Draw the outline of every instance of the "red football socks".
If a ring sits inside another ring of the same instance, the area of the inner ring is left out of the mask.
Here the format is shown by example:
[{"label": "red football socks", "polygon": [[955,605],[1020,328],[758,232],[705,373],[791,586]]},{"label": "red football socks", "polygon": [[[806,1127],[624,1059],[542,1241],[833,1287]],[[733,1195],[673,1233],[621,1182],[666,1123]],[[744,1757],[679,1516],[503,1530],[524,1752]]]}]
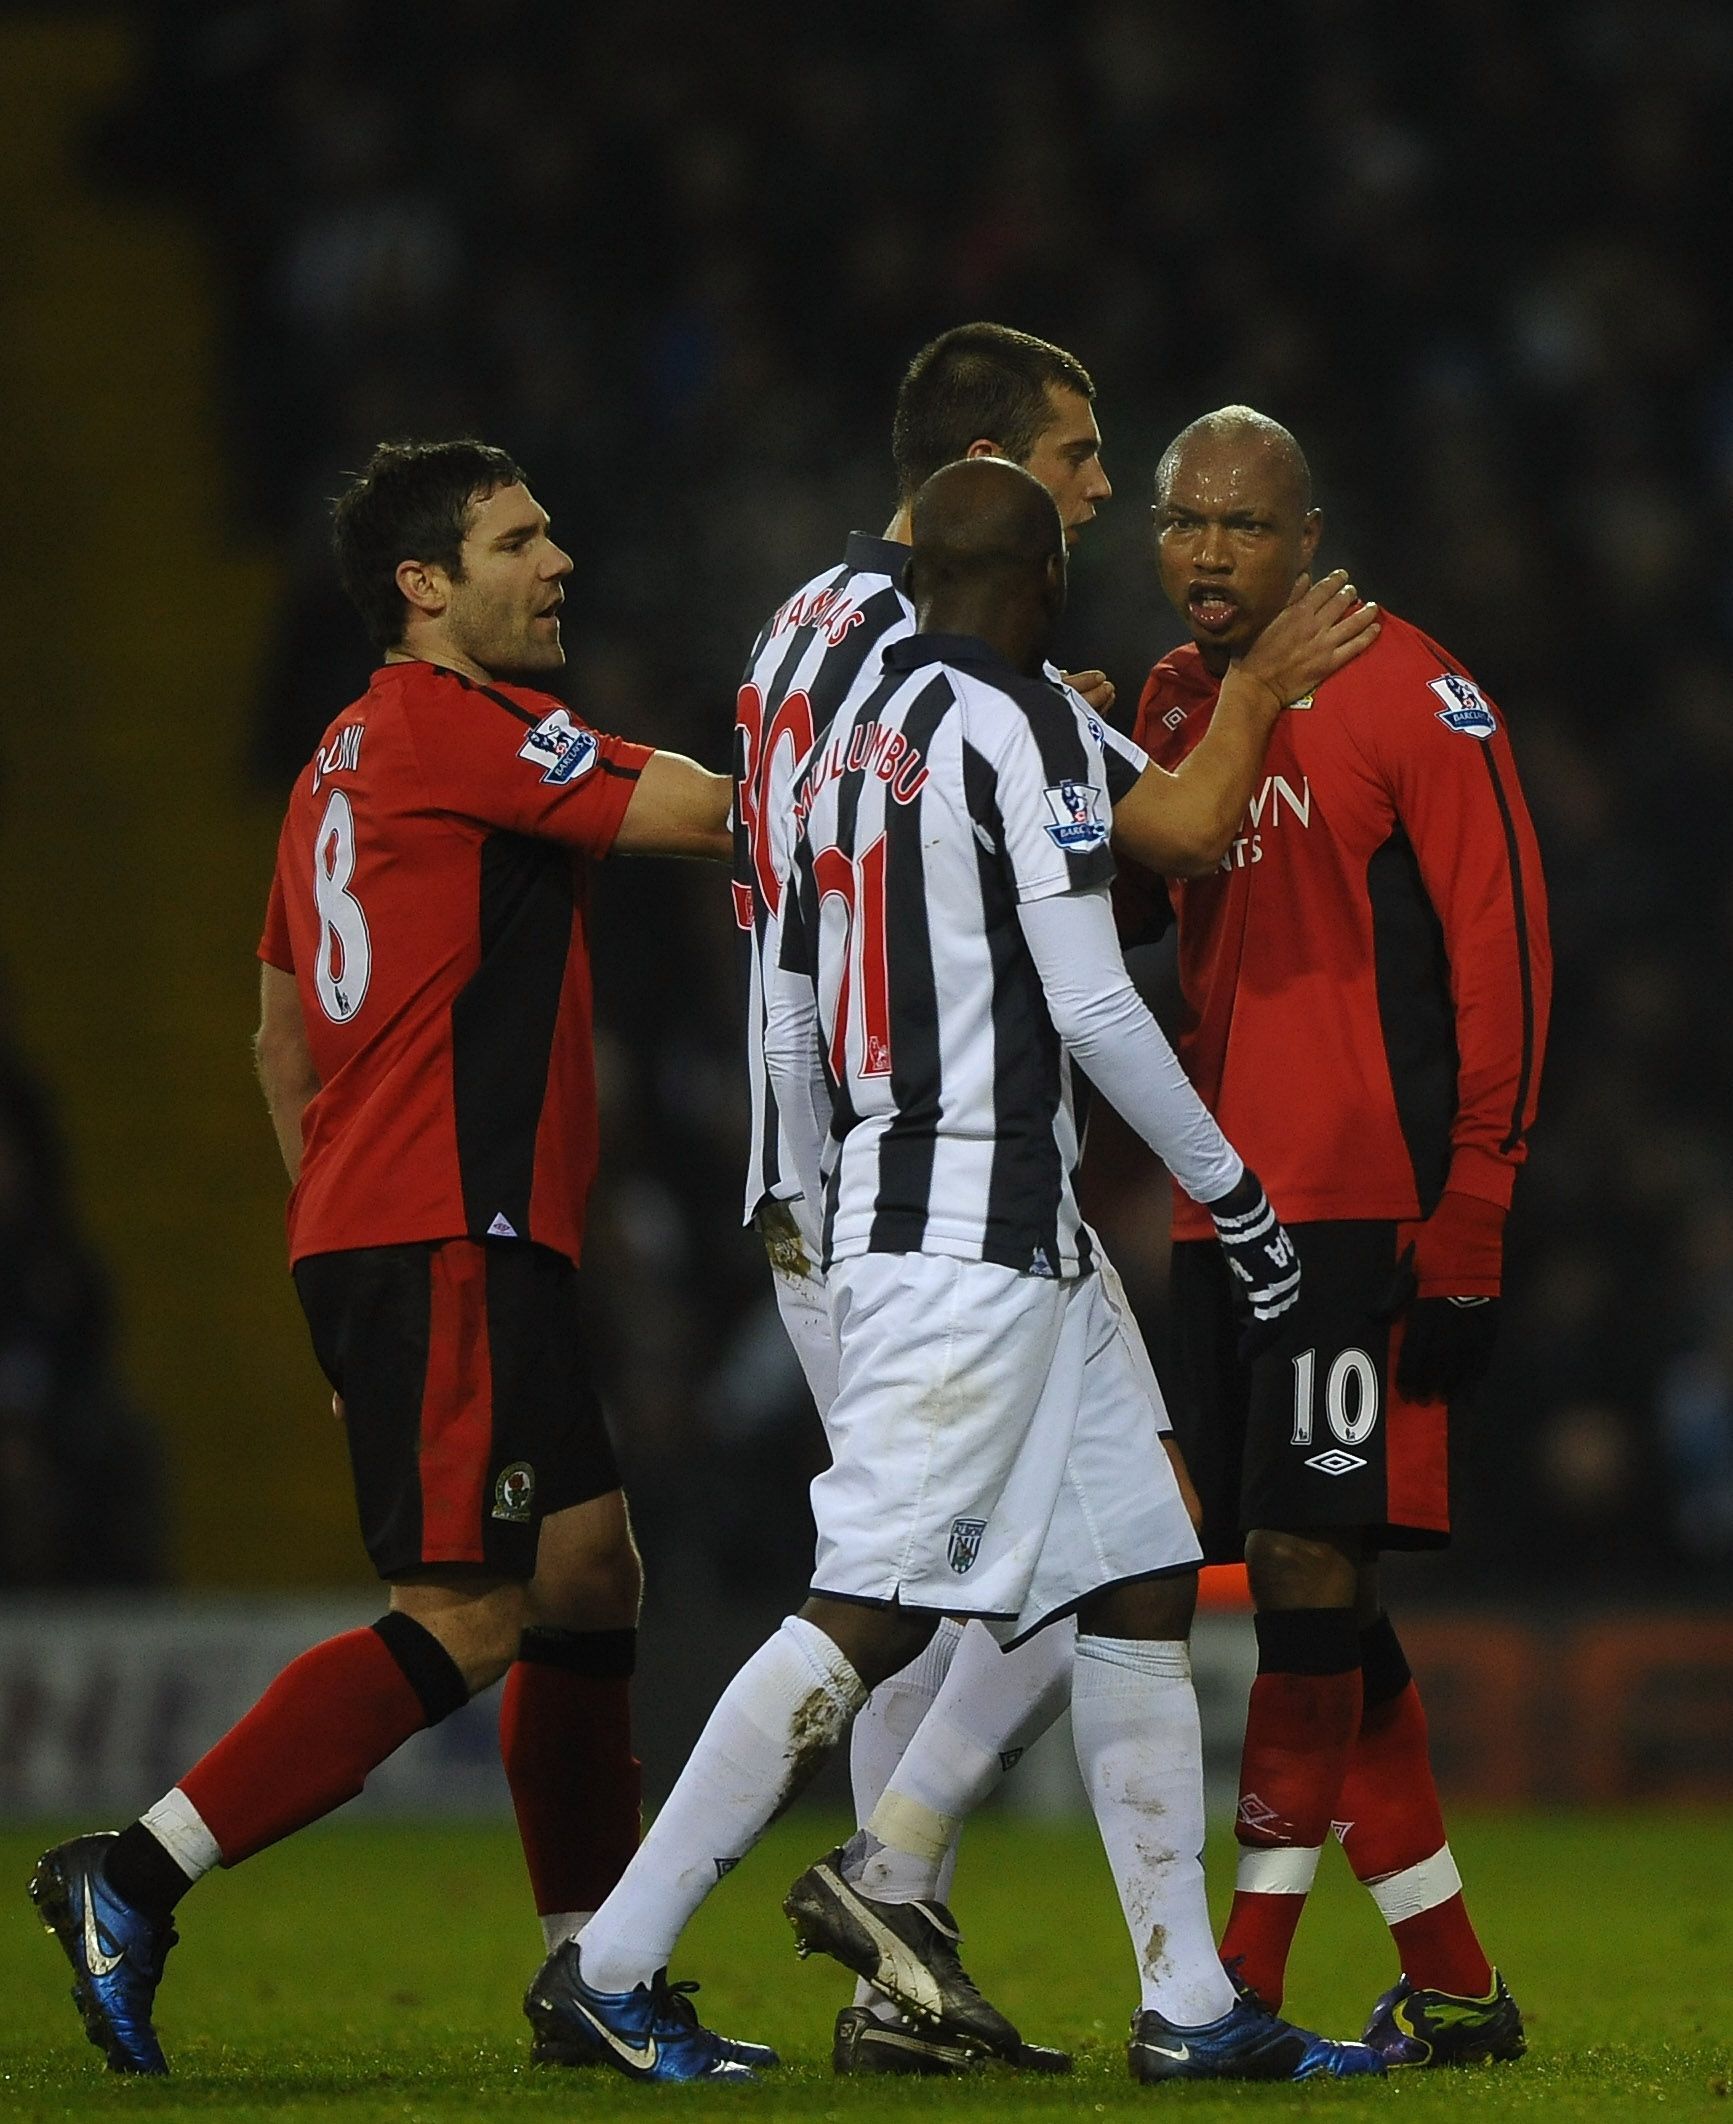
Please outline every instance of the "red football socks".
[{"label": "red football socks", "polygon": [[1363,1635],[1363,1668],[1367,1700],[1337,1809],[1345,1852],[1357,1877],[1367,1886],[1389,1923],[1404,1973],[1416,1987],[1482,1999],[1493,1987],[1492,1971],[1471,1924],[1448,1843],[1429,1758],[1425,1712],[1388,1617],[1381,1616]]},{"label": "red football socks", "polygon": [[636,1633],[632,1630],[578,1632],[532,1629],[525,1633],[519,1657],[507,1673],[500,1706],[501,1750],[537,1911],[543,1917],[594,1912],[610,1893],[637,1847],[640,1838],[641,1768],[631,1749],[630,1688]]},{"label": "red football socks", "polygon": [[407,1616],[393,1612],[372,1627],[352,1631],[314,1647],[285,1668],[255,1706],[178,1783],[216,1841],[225,1866],[234,1865],[359,1795],[368,1774],[413,1734],[460,1707],[469,1695],[461,1674],[437,1639]]},{"label": "red football socks", "polygon": [[1235,1896],[1221,1947],[1222,1960],[1273,2010],[1281,2004],[1288,1953],[1331,1824],[1360,1721],[1362,1695],[1359,1636],[1350,1610],[1304,1609],[1258,1614],[1259,1672],[1252,1689],[1242,1760],[1236,1834],[1241,1850]]}]

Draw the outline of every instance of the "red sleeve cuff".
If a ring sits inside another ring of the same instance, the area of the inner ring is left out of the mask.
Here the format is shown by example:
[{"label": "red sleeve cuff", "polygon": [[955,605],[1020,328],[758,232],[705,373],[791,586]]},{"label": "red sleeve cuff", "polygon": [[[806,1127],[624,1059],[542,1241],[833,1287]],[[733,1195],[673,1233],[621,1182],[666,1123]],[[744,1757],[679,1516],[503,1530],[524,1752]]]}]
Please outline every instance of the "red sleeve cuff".
[{"label": "red sleeve cuff", "polygon": [[1457,1148],[1452,1157],[1446,1187],[1448,1191],[1475,1197],[1508,1211],[1512,1199],[1516,1168],[1512,1162],[1475,1146],[1464,1145]]}]

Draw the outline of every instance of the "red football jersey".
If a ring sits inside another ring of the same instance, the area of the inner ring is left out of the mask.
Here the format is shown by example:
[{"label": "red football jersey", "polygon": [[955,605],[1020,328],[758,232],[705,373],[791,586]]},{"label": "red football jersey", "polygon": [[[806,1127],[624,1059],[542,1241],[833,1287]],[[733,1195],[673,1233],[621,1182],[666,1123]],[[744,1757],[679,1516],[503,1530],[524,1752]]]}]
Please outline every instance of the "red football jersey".
[{"label": "red football jersey", "polygon": [[[1429,1213],[1445,1184],[1507,1207],[1534,1113],[1550,1002],[1551,966],[1541,865],[1501,715],[1459,665],[1413,626],[1385,611],[1379,641],[1277,722],[1261,786],[1221,867],[1205,878],[1171,882],[1185,1012],[1178,1052],[1193,1082],[1286,1220],[1409,1219]],[[1220,687],[1189,643],[1154,667],[1141,698],[1135,736],[1157,763],[1175,768],[1207,731]],[[1175,1238],[1211,1237],[1206,1213],[1176,1194]],[[1120,903],[1134,935],[1138,880]]]},{"label": "red football jersey", "polygon": [[290,1257],[407,1241],[489,1236],[531,1239],[578,1259],[597,1142],[586,909],[588,860],[608,853],[650,750],[594,731],[546,694],[519,686],[481,686],[446,668],[410,660],[379,668],[366,695],[333,721],[288,804],[259,957],[296,977],[320,1090],[304,1114],[302,1171],[289,1203]]}]

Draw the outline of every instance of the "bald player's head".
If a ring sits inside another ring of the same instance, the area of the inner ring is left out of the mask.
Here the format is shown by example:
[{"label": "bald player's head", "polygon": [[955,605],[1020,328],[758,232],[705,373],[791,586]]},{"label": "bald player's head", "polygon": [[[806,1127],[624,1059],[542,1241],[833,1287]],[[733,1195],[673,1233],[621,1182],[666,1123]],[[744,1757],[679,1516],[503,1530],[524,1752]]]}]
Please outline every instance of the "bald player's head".
[{"label": "bald player's head", "polygon": [[1297,575],[1309,570],[1322,528],[1305,454],[1287,427],[1246,405],[1230,405],[1194,420],[1173,439],[1157,463],[1154,504],[1158,565],[1164,592],[1185,621],[1211,669],[1218,672],[1251,644],[1287,602]]},{"label": "bald player's head", "polygon": [[1310,467],[1296,438],[1285,426],[1250,406],[1235,403],[1199,417],[1177,434],[1159,459],[1155,478],[1155,502],[1160,508],[1177,467],[1194,456],[1217,455],[1260,464],[1291,487],[1292,498],[1302,514],[1313,507]]},{"label": "bald player's head", "polygon": [[981,457],[957,461],[931,476],[915,495],[911,519],[911,554],[906,578],[921,632],[957,632],[980,636],[1021,667],[1037,661],[1066,598],[1066,544],[1060,512],[1048,490],[1031,474],[1004,459]]}]

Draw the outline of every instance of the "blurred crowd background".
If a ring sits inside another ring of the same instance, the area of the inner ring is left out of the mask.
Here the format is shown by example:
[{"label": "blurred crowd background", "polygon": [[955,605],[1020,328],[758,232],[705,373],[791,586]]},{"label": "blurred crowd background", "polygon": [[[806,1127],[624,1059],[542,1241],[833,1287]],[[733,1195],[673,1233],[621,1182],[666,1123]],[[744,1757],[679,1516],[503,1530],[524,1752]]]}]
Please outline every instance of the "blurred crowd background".
[{"label": "blurred crowd background", "polygon": [[[1733,155],[1733,14],[1710,0],[1529,4],[1277,0],[1247,16],[1108,0],[963,0],[880,10],[428,0],[414,13],[361,0],[172,0],[151,19],[143,75],[88,141],[102,185],[188,216],[218,268],[231,517],[285,562],[248,747],[256,789],[277,798],[371,661],[326,560],[326,500],[381,435],[479,433],[517,454],[578,565],[567,608],[570,698],[597,722],[723,766],[738,668],[767,611],[892,509],[887,421],[900,367],[938,329],[986,316],[1059,340],[1094,372],[1115,497],[1075,558],[1066,660],[1108,667],[1128,717],[1144,671],[1178,636],[1152,585],[1146,504],[1160,446],[1199,411],[1247,400],[1292,426],[1309,452],[1326,515],[1326,558],[1452,648],[1507,711],[1549,872],[1557,1005],[1531,1169],[1517,1191],[1502,1360],[1461,1436],[1458,1547],[1414,1592],[1724,1589],[1733,1579],[1733,909],[1725,818],[1733,785],[1733,284],[1720,249]],[[726,887],[709,875],[619,863],[604,878],[595,925],[606,1155],[587,1268],[601,1370],[649,1555],[703,1555],[724,1583],[757,1590],[800,1582],[818,1437],[738,1211],[744,1125],[738,952]],[[100,1548],[114,1577],[156,1571],[149,1435],[105,1358],[103,1280],[60,1185],[51,1097],[10,1061],[0,1076],[0,1515],[36,1536],[5,1548],[8,1575],[37,1583],[79,1578],[90,1546],[54,1537],[56,1499],[88,1464],[135,1510],[139,1532]],[[1093,1157],[1094,1202],[1161,1353],[1166,1186],[1108,1131]]]}]

